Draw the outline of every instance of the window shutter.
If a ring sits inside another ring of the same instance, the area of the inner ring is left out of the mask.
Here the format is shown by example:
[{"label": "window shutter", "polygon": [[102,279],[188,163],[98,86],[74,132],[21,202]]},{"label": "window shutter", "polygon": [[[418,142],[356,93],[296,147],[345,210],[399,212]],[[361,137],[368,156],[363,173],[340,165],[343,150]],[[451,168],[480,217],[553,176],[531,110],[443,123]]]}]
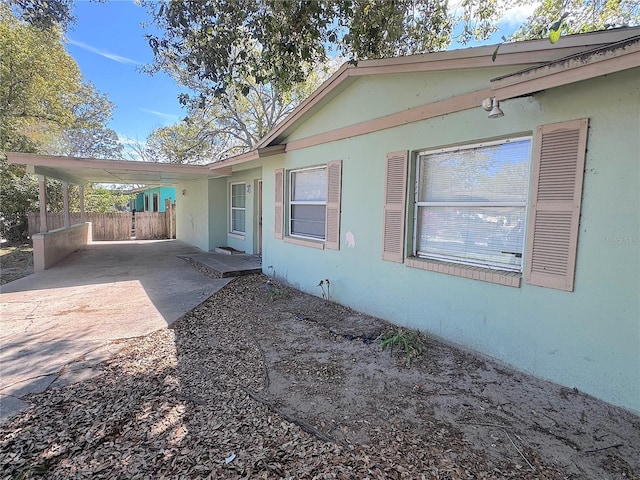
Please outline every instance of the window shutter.
[{"label": "window shutter", "polygon": [[528,284],[569,291],[573,291],[584,167],[588,128],[588,118],[563,123],[546,125],[538,127],[534,147],[534,163],[527,240],[525,280]]},{"label": "window shutter", "polygon": [[284,193],[284,169],[277,169],[275,172],[275,214],[274,237],[278,239],[283,239],[283,229]]},{"label": "window shutter", "polygon": [[386,157],[384,194],[385,196],[383,212],[383,230],[382,255],[384,260],[399,262],[403,262],[404,258],[405,201],[407,176],[407,169],[408,151],[388,153]]},{"label": "window shutter", "polygon": [[340,242],[340,217],[341,195],[341,160],[332,161],[327,164],[327,192],[326,215],[326,225],[325,248],[335,250],[339,250]]}]

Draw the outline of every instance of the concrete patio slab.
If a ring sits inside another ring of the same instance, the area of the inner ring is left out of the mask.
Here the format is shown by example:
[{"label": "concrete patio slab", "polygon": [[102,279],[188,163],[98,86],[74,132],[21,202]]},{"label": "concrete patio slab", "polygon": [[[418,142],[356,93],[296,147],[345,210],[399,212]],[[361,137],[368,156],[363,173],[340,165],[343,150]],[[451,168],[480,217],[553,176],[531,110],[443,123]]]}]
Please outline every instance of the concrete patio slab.
[{"label": "concrete patio slab", "polygon": [[[27,404],[14,401],[30,393],[43,391],[63,373],[68,375],[57,384],[88,376],[92,372],[78,373],[82,365],[88,369],[109,356],[108,343],[114,340],[144,335],[169,325],[228,283],[230,278],[213,278],[200,273],[181,257],[207,254],[196,248],[175,240],[156,241],[96,242],[73,254],[52,268],[15,281],[0,287],[0,404],[1,418],[8,418],[5,412]],[[64,368],[78,362],[75,369]]]}]

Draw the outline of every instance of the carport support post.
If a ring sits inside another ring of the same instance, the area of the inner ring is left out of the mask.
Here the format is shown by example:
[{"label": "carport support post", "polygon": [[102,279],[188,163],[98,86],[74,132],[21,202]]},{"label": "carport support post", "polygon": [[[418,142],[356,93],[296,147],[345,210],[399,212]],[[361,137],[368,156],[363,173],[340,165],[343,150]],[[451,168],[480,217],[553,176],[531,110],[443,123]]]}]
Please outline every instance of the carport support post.
[{"label": "carport support post", "polygon": [[45,233],[48,231],[47,226],[46,203],[46,178],[42,175],[38,175],[39,189],[39,197],[40,219],[40,233]]},{"label": "carport support post", "polygon": [[80,223],[84,223],[86,218],[85,215],[84,194],[84,185],[80,185],[78,186],[79,192],[79,199],[80,219]]},{"label": "carport support post", "polygon": [[64,228],[70,228],[69,193],[69,186],[68,182],[62,181],[63,191],[63,199],[64,221]]}]

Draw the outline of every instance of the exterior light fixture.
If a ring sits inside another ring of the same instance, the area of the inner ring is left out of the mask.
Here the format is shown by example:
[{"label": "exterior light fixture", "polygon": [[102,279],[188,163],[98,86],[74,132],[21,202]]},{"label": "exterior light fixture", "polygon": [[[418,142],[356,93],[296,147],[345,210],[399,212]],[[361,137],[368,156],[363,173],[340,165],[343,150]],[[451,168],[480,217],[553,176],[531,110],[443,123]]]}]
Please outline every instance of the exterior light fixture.
[{"label": "exterior light fixture", "polygon": [[482,106],[484,110],[490,112],[487,118],[498,118],[504,116],[504,112],[500,109],[499,102],[494,96],[490,98],[485,98],[482,102]]}]

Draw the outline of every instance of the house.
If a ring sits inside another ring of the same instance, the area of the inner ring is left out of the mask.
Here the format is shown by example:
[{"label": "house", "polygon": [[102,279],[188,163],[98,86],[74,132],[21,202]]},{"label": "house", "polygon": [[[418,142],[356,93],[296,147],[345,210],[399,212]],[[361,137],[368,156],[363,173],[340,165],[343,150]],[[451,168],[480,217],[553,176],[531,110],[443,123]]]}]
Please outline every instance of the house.
[{"label": "house", "polygon": [[176,198],[175,187],[173,186],[157,186],[153,187],[149,186],[145,186],[133,190],[129,193],[135,194],[137,196],[130,201],[129,207],[131,211],[135,211],[142,212],[146,211],[153,212],[165,212],[165,201],[168,200],[173,204]]},{"label": "house", "polygon": [[[344,65],[250,152],[203,167],[132,164],[52,159],[8,154],[9,161],[33,165],[33,172],[60,177],[101,169],[141,183],[137,175],[162,177],[154,183],[176,185],[177,238],[209,252],[223,246],[262,256],[263,271],[304,291],[319,294],[318,281],[330,278],[332,300],[355,309],[433,335],[500,360],[522,370],[640,413],[640,62],[640,27],[561,37],[555,45],[543,40],[504,44],[487,46]],[[128,177],[123,172],[140,169]]]},{"label": "house", "polygon": [[210,165],[211,172],[232,171],[228,177],[203,179],[179,185],[177,237],[208,251],[222,245],[263,255],[263,271],[315,295],[320,279],[330,279],[332,300],[401,325],[409,326],[496,358],[525,371],[640,412],[640,392],[640,27],[563,37],[555,46],[544,40],[501,45],[494,62],[495,45],[391,59],[365,61],[345,65],[249,153]]}]

